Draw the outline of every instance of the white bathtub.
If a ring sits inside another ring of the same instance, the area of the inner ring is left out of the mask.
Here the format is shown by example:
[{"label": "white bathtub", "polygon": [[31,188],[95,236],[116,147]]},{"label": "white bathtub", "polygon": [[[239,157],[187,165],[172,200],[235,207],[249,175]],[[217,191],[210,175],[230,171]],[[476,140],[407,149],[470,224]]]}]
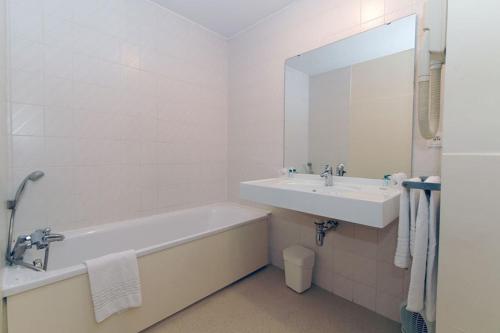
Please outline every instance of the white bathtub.
[{"label": "white bathtub", "polygon": [[[226,244],[224,248],[214,249],[225,240],[205,240],[207,248],[197,248],[192,256],[195,260],[214,248],[212,257],[206,257],[202,262],[192,265],[203,266],[205,261],[213,260],[215,265],[222,266],[227,262],[227,267],[241,264],[234,261],[238,255],[238,261],[245,262],[248,258],[251,263],[247,268],[239,267],[237,274],[230,273],[222,282],[218,282],[206,290],[210,293],[259,268],[267,263],[267,248],[255,251],[251,246],[267,247],[267,228],[266,223],[268,212],[230,203],[221,203],[158,215],[62,233],[67,237],[64,242],[51,244],[48,272],[37,272],[21,267],[7,267],[4,271],[3,296],[7,298],[7,307],[9,315],[9,328],[15,319],[11,315],[19,302],[20,308],[26,306],[22,301],[30,293],[34,295],[45,292],[45,297],[50,294],[50,287],[57,293],[54,286],[61,285],[62,280],[75,279],[82,275],[87,284],[85,260],[116,252],[133,249],[137,252],[138,257],[151,257],[191,243],[224,234]],[[172,270],[181,269],[182,261],[177,258],[173,259],[169,257],[143,271],[142,265],[146,265],[139,259],[143,289],[147,289],[149,274],[157,274],[155,265],[161,266],[169,260],[175,260],[177,267],[171,267]],[[88,332],[113,332],[109,327],[102,331],[97,325],[95,331],[87,327]],[[22,332],[22,326],[13,325],[12,332]],[[258,224],[255,230],[244,228],[253,222]],[[163,318],[146,319],[147,326]],[[217,263],[219,255],[229,257]],[[206,294],[195,295],[194,300],[207,296]],[[253,258],[252,252],[259,253],[259,258]],[[195,269],[188,264],[185,270]],[[47,313],[40,320],[47,320]],[[148,300],[148,295],[146,291],[145,304]],[[205,274],[202,270],[194,274]],[[23,313],[34,313],[25,309]],[[227,249],[228,253],[223,253],[222,249]],[[193,274],[193,270],[185,273]],[[167,316],[173,311],[169,309]],[[198,247],[206,245],[199,243]],[[60,312],[55,317],[60,318]],[[167,269],[166,281],[169,274]],[[37,300],[30,300],[31,304]]]}]

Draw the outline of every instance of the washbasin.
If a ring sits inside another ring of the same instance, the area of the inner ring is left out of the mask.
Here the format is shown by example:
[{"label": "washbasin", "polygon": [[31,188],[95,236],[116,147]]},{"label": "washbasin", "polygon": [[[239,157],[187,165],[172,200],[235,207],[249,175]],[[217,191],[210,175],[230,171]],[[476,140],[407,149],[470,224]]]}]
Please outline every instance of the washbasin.
[{"label": "washbasin", "polygon": [[374,179],[350,177],[334,177],[334,186],[325,186],[323,179],[316,175],[305,175],[299,174],[292,177],[283,177],[250,181],[240,183],[240,197],[244,199],[272,206],[280,207],[369,226],[379,228],[383,228],[399,217],[399,200],[400,190],[390,186],[385,186],[383,181]]}]

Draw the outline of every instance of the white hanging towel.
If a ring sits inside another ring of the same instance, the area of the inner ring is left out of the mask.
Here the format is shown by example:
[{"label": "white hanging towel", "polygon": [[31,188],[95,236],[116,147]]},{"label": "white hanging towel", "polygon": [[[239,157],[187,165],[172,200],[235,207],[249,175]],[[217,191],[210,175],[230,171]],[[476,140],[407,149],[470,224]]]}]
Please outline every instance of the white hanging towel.
[{"label": "white hanging towel", "polygon": [[142,299],[137,258],[134,250],[116,253],[85,261],[88,270],[91,293],[94,308],[95,318],[98,323],[112,315],[126,309],[141,306]]},{"label": "white hanging towel", "polygon": [[[418,210],[421,191],[417,189],[410,189],[409,193],[410,207],[410,253],[412,257],[414,253],[416,235],[417,213]],[[421,181],[419,177],[418,179],[411,179],[417,181]]]},{"label": "white hanging towel", "polygon": [[[425,287],[424,311],[423,315],[428,322],[435,322],[436,318],[436,307],[437,285],[438,250],[439,228],[440,204],[440,192],[438,191],[431,192],[429,207],[429,236],[427,256],[426,282]],[[427,179],[428,182],[436,183],[440,183],[440,177],[435,176]]]},{"label": "white hanging towel", "polygon": [[411,271],[411,278],[408,293],[407,310],[414,312],[423,312],[424,304],[426,269],[429,234],[429,202],[424,191],[419,189],[420,193],[415,229],[414,249],[412,255],[413,259]]},{"label": "white hanging towel", "polygon": [[[436,316],[437,273],[438,253],[440,201],[440,193],[436,191],[430,193],[430,197],[427,197],[424,191],[421,190],[416,223],[416,234],[410,284],[408,295],[407,310],[420,313],[430,322],[435,322]],[[426,182],[435,183],[440,183],[440,178],[436,176],[427,178]]]},{"label": "white hanging towel", "polygon": [[[402,187],[402,180],[399,185],[401,190],[400,201],[399,220],[398,231],[397,246],[394,260],[394,264],[398,267],[406,269],[410,267],[410,223],[412,216],[414,221],[416,217],[416,203],[413,204],[413,210],[410,209],[410,190]],[[413,189],[413,201],[415,202],[418,198],[416,195],[417,191]],[[421,182],[420,178],[413,178],[409,180],[415,182]]]}]

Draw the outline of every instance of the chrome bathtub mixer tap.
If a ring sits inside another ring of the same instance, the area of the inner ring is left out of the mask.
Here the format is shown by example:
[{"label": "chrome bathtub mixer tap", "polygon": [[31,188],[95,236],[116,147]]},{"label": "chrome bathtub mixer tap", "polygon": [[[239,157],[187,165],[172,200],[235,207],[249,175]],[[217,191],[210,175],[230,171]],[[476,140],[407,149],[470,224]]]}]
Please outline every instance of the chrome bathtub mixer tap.
[{"label": "chrome bathtub mixer tap", "polygon": [[[19,235],[12,249],[12,244],[16,210],[26,186],[29,181],[36,181],[43,177],[44,173],[41,171],[36,171],[31,173],[22,181],[17,190],[14,199],[7,201],[7,207],[11,212],[9,224],[8,238],[6,254],[6,260],[9,265],[19,265],[38,271],[46,271],[48,264],[50,243],[64,240],[64,235],[52,233],[50,228],[40,229],[36,230],[29,235]],[[35,259],[33,264],[24,261],[24,255],[26,250],[34,248],[35,247],[39,250],[44,249],[45,253],[43,263],[42,263],[41,259]]]}]

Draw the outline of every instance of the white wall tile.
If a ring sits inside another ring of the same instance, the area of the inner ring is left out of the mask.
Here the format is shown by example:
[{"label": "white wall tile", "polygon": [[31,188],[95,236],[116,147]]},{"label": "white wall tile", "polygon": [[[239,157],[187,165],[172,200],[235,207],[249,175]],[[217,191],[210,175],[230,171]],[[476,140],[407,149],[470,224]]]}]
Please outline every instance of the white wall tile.
[{"label": "white wall tile", "polygon": [[72,138],[62,138],[46,137],[45,140],[45,149],[46,165],[55,167],[58,166],[73,166],[75,163],[75,154],[77,153],[75,150],[75,140]]},{"label": "white wall tile", "polygon": [[498,134],[499,115],[498,110],[499,97],[498,93],[499,79],[499,57],[500,45],[494,32],[498,25],[496,14],[500,9],[499,2],[483,1],[449,1],[448,6],[447,49],[447,65],[445,77],[444,106],[444,127],[443,182],[440,230],[440,248],[437,307],[437,332],[490,332],[498,329],[498,321],[493,313],[499,306],[500,298],[498,284],[500,269],[498,260],[499,246],[498,238],[499,230],[498,218],[499,214],[498,193],[500,186],[497,175],[500,165],[500,142]]},{"label": "white wall tile", "polygon": [[[471,10],[451,6],[450,12],[451,18],[450,25],[454,26],[449,31],[447,38],[452,53],[457,56],[448,57],[444,93],[446,97],[444,130],[447,137],[444,143],[444,153],[487,153],[500,151],[500,139],[497,134],[500,118],[497,107],[497,88],[500,84],[500,80],[496,70],[500,65],[500,59],[491,55],[498,53],[498,46],[483,47],[490,44],[495,37],[494,32],[496,25],[495,20],[485,19],[491,13],[498,10],[498,4],[494,2],[476,6]],[[465,130],[470,135],[462,135]],[[472,37],[464,39],[464,35]],[[484,97],[478,99],[478,95]]]},{"label": "white wall tile", "polygon": [[60,0],[43,0],[43,5],[44,17],[50,17],[52,16],[60,18],[69,20],[73,19],[74,1]]},{"label": "white wall tile", "polygon": [[44,114],[43,107],[35,105],[13,103],[10,105],[11,113],[11,131],[12,135],[20,135],[39,136],[43,136],[44,132]]},{"label": "white wall tile", "polygon": [[44,64],[44,51],[43,44],[29,40],[20,38],[16,38],[11,42],[10,53],[10,66],[11,70],[38,71],[42,71]]},{"label": "white wall tile", "polygon": [[45,62],[45,71],[46,75],[56,77],[71,79],[73,74],[73,53],[70,51],[60,47],[54,46],[45,46],[43,52],[43,58]]},{"label": "white wall tile", "polygon": [[46,161],[44,139],[43,137],[25,136],[17,136],[12,136],[11,165],[16,168],[39,168],[44,166]]},{"label": "white wall tile", "polygon": [[44,91],[43,89],[44,100],[43,105],[50,107],[55,107],[68,108],[74,106],[74,97],[73,84],[71,80],[63,78],[53,77],[46,75],[44,82]]},{"label": "white wall tile", "polygon": [[[500,266],[496,259],[499,253],[498,238],[500,226],[497,222],[500,211],[496,194],[500,187],[500,182],[495,176],[500,166],[500,154],[467,154],[443,154],[443,188],[441,206],[440,240],[437,311],[443,322],[438,321],[438,328],[442,325],[452,327],[454,331],[475,332],[479,326],[483,332],[494,331],[498,325],[492,314],[499,301],[497,283],[500,270]],[[481,170],[473,178],[467,174],[472,170]]]},{"label": "white wall tile", "polygon": [[396,12],[402,10],[412,9],[413,5],[415,4],[415,0],[385,0],[385,12],[386,14]]},{"label": "white wall tile", "polygon": [[43,105],[44,101],[44,97],[43,93],[44,89],[44,83],[42,71],[11,70],[10,75],[10,93],[7,98],[12,102],[30,104]]},{"label": "white wall tile", "polygon": [[361,22],[363,23],[371,21],[380,17],[383,17],[385,12],[385,1],[383,0],[362,0],[361,3]]},{"label": "white wall tile", "polygon": [[[8,8],[9,105],[11,134],[11,171],[10,188],[14,188],[21,177],[36,168],[44,170],[47,174],[37,188],[45,199],[38,203],[28,195],[23,201],[25,212],[19,215],[19,231],[46,225],[47,220],[60,231],[165,211],[178,207],[198,205],[226,199],[227,111],[227,42],[149,1],[47,0],[10,0]],[[175,175],[172,181],[161,183],[158,176],[164,174]],[[71,180],[74,186],[60,187]],[[202,46],[203,54],[196,52]],[[31,218],[37,214],[44,218]]]},{"label": "white wall tile", "polygon": [[41,42],[42,38],[43,12],[42,1],[32,0],[9,0],[7,4],[9,27],[8,25],[9,33],[17,38],[24,38],[33,41]]},{"label": "white wall tile", "polygon": [[70,108],[48,107],[44,107],[44,132],[47,137],[75,137],[75,127],[73,110]]}]

